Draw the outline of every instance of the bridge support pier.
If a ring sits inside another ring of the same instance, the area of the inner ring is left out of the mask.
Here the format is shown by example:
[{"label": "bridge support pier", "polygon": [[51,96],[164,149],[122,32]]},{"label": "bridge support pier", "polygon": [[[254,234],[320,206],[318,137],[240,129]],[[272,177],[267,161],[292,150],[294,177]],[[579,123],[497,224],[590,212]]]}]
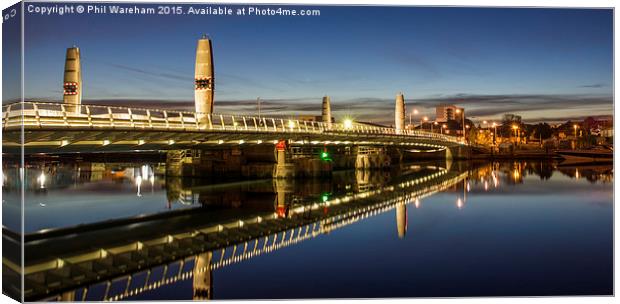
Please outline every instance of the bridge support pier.
[{"label": "bridge support pier", "polygon": [[212,299],[212,273],[211,268],[212,256],[212,252],[207,252],[196,255],[193,273],[193,300],[205,300]]},{"label": "bridge support pier", "polygon": [[446,161],[448,159],[466,159],[471,158],[471,150],[469,147],[460,145],[455,145],[457,146],[452,146],[446,147],[445,153],[446,157]]},{"label": "bridge support pier", "polygon": [[452,152],[450,148],[446,148],[445,151],[445,162],[446,166],[445,166],[447,170],[450,170],[452,166],[453,160]]},{"label": "bridge support pier", "polygon": [[398,236],[401,240],[402,239],[404,238],[407,230],[407,220],[408,222],[407,213],[407,208],[405,204],[404,203],[396,206],[396,219]]},{"label": "bridge support pier", "polygon": [[276,145],[276,163],[273,176],[275,178],[302,177],[320,177],[331,176],[334,166],[331,156],[331,152],[327,150],[322,150],[318,151],[316,147],[301,146],[287,147],[284,141]]},{"label": "bridge support pier", "polygon": [[242,147],[236,146],[213,150],[215,149],[195,149],[173,150],[168,151],[166,155],[166,175],[170,176],[185,177],[198,177],[202,178],[219,176],[234,177],[263,178],[272,177],[276,161],[272,146],[264,145]]},{"label": "bridge support pier", "polygon": [[166,158],[166,175],[170,176],[189,177],[205,177],[216,176],[219,174],[224,174],[227,176],[240,176],[242,172],[242,168],[246,161],[240,148],[231,148],[222,150],[202,150],[196,149],[174,150],[167,151]]},{"label": "bridge support pier", "polygon": [[285,141],[281,140],[276,145],[276,158],[277,162],[273,173],[273,177],[277,179],[282,178],[294,178],[296,174],[295,165],[288,160],[287,159],[287,147]]},{"label": "bridge support pier", "polygon": [[391,180],[391,176],[389,172],[378,171],[366,170],[359,169],[355,170],[356,186],[356,192],[365,192],[374,189],[380,188],[386,184]]},{"label": "bridge support pier", "polygon": [[63,292],[60,296],[60,301],[67,301],[72,302],[76,301],[75,295],[75,291],[65,291],[67,292]]},{"label": "bridge support pier", "polygon": [[389,168],[391,165],[391,158],[385,150],[384,148],[358,146],[356,150],[356,154],[355,169],[376,169]]},{"label": "bridge support pier", "polygon": [[274,189],[276,193],[276,198],[275,202],[276,212],[280,218],[284,218],[288,217],[290,204],[289,200],[291,195],[294,191],[294,183],[289,180],[285,179],[275,179],[273,183],[274,185]]}]

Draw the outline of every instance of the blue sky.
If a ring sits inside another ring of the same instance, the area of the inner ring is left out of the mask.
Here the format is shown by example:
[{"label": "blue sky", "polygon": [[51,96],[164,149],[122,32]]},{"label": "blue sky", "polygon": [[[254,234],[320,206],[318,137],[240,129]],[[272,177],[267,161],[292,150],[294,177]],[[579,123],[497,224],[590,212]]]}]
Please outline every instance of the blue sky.
[{"label": "blue sky", "polygon": [[320,114],[321,96],[331,95],[335,117],[351,115],[364,120],[389,123],[393,118],[394,97],[400,90],[404,93],[410,110],[415,107],[432,119],[435,104],[448,102],[463,105],[469,115],[481,119],[496,119],[506,112],[518,114],[529,120],[559,120],[587,115],[612,115],[613,69],[613,19],[611,10],[478,8],[288,6],[288,8],[317,8],[322,11],[319,17],[247,16],[176,16],[170,15],[138,16],[76,14],[43,16],[25,13],[25,90],[27,99],[60,100],[65,49],[75,44],[81,48],[84,86],[84,102],[190,108],[193,97],[193,75],[196,40],[205,32],[213,39],[216,80],[216,112],[254,112],[257,96],[264,100],[264,110],[276,114]]}]

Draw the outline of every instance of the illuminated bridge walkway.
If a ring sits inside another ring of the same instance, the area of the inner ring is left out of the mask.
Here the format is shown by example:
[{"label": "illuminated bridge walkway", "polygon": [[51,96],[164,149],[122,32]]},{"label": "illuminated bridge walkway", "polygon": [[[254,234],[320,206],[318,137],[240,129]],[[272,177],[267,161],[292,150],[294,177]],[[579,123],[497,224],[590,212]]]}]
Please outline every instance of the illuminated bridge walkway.
[{"label": "illuminated bridge walkway", "polygon": [[[142,237],[119,232],[119,227],[109,227],[88,232],[56,231],[49,237],[42,235],[26,236],[25,250],[27,255],[40,255],[35,258],[28,258],[29,263],[25,268],[25,300],[55,299],[62,300],[76,300],[93,299],[91,294],[97,289],[102,295],[96,300],[119,300],[134,296],[162,286],[193,277],[195,298],[211,298],[211,271],[308,240],[364,219],[396,208],[398,230],[407,225],[403,210],[407,204],[452,187],[466,178],[468,173],[460,173],[438,168],[423,175],[365,192],[351,193],[323,201],[304,204],[290,204],[286,213],[278,212],[264,212],[259,215],[237,216],[232,220],[171,232],[161,231],[172,225],[169,219],[166,223],[152,221],[160,229],[146,229],[150,232]],[[5,259],[4,264],[15,271],[19,268],[12,262]],[[52,247],[62,248],[60,255],[47,253]],[[103,235],[117,239],[103,241]],[[87,231],[88,227],[80,226],[78,231]],[[186,217],[178,220],[186,223]],[[153,231],[158,231],[158,235],[153,235]]]},{"label": "illuminated bridge walkway", "polygon": [[194,112],[88,105],[80,105],[77,111],[68,111],[63,103],[21,102],[3,106],[2,126],[5,149],[19,148],[21,143],[21,133],[22,124],[25,134],[23,143],[26,153],[42,153],[94,151],[173,150],[216,146],[274,144],[281,140],[287,140],[292,145],[320,145],[391,146],[415,150],[433,151],[463,144],[457,137],[416,130],[406,130],[398,131],[393,128],[374,126],[352,122],[328,124],[321,122],[292,119],[234,115],[202,115]]}]

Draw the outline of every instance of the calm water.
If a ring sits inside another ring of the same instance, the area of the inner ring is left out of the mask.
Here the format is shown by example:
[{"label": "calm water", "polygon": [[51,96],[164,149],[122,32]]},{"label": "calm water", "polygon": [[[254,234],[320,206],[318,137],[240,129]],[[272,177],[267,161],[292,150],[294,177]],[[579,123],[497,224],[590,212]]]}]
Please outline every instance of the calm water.
[{"label": "calm water", "polygon": [[[148,245],[147,239],[163,235],[175,235],[201,227],[216,227],[260,217],[269,230],[260,236],[239,241],[233,232],[209,239],[214,244],[203,254],[195,252],[157,263],[153,262],[159,255],[149,253],[146,259],[148,267],[114,275],[106,299],[242,299],[365,297],[490,296],[545,295],[603,295],[613,293],[613,175],[611,165],[563,167],[553,163],[526,161],[474,164],[454,163],[449,170],[432,165],[418,164],[386,172],[341,172],[326,180],[271,181],[267,180],[226,183],[160,177],[156,164],[99,167],[96,173],[73,165],[37,166],[26,170],[26,232],[35,234],[52,229],[68,230],[66,239],[38,240],[26,247],[27,262],[66,256],[135,240]],[[12,230],[19,225],[11,179],[16,175],[5,168],[3,224]],[[77,299],[102,300],[106,289],[106,283],[77,284],[71,294]],[[250,224],[246,224],[244,233],[256,233]],[[249,255],[255,247],[268,249]],[[127,284],[128,272],[133,279]]]}]

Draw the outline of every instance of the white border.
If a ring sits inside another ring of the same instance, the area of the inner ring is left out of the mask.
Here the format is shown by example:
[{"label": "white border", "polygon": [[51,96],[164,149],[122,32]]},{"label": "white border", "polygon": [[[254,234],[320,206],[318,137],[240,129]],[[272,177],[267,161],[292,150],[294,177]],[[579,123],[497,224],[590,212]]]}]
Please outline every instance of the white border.
[{"label": "white border", "polygon": [[[570,0],[454,0],[429,1],[425,0],[358,0],[352,1],[340,0],[336,2],[328,0],[315,0],[311,1],[289,0],[284,1],[254,0],[249,2],[218,0],[202,1],[185,1],[177,0],[159,1],[115,0],[113,1],[64,1],[68,2],[95,2],[174,3],[228,3],[287,4],[338,5],[365,5],[422,6],[479,6],[502,7],[556,7],[560,8],[571,7],[596,8],[615,8],[615,1],[603,0],[586,0],[580,1]],[[385,299],[363,300],[367,303],[403,303],[407,302],[440,304],[445,303],[494,303],[545,303],[580,304],[585,302],[590,303],[610,303],[615,302],[615,298],[611,297],[542,297],[538,298],[530,297],[508,298],[446,298],[422,299],[418,298],[396,299]],[[615,106],[616,94],[615,87],[618,83],[615,76],[617,51],[615,38],[619,28],[615,20],[615,10],[614,12],[614,118],[618,116],[618,110]],[[296,303],[329,303],[337,301],[328,299],[326,300],[295,300]],[[618,234],[617,226],[615,220],[618,211],[614,206],[614,253],[617,254],[615,238]],[[8,0],[0,0],[2,10],[17,2]],[[614,254],[614,291],[618,290],[619,285],[615,276],[617,268]],[[0,298],[1,303],[15,302],[3,294]],[[338,303],[350,304],[359,302],[359,300],[337,300]],[[250,301],[254,303],[280,303],[289,301]],[[619,183],[618,179],[614,177],[614,205],[615,203],[615,191]],[[619,165],[614,161],[614,171],[618,172]],[[618,134],[618,126],[614,124],[614,133]],[[168,303],[187,303],[188,301],[165,302]],[[229,303],[244,303],[241,301],[225,301]],[[32,2],[53,2],[51,1],[28,1]],[[0,31],[0,48],[2,48],[1,35]],[[617,152],[613,157],[617,159]],[[163,303],[161,301],[152,303]],[[24,16],[21,21],[24,22]]]}]

